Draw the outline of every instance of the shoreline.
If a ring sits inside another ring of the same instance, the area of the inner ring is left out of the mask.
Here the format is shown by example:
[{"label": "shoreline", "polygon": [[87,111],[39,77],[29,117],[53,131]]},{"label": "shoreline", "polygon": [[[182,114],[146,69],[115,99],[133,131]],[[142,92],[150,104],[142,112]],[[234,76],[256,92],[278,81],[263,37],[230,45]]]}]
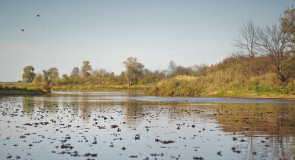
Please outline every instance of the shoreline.
[{"label": "shoreline", "polygon": [[28,95],[32,96],[47,95],[52,94],[50,93],[23,93],[17,92],[19,93],[15,93],[3,92],[5,93],[1,92],[0,91],[0,96],[7,96],[5,95],[10,96],[23,96]]},{"label": "shoreline", "polygon": [[[266,95],[260,96],[247,96],[249,95],[241,96],[243,95],[237,96],[224,96],[206,95],[200,95],[202,96],[198,96],[190,97],[191,98],[211,98],[209,97],[228,99],[264,99],[283,100],[294,100],[295,102],[295,95],[291,95],[287,96],[283,95],[277,96],[264,96]],[[0,96],[36,96],[53,95],[57,95],[59,94],[51,93],[0,93]],[[107,90],[110,92],[133,92],[136,90],[129,91],[131,90]],[[188,97],[190,96],[160,96],[150,95],[146,95],[146,96],[165,97],[171,98],[176,97]],[[104,92],[102,91],[88,91],[82,90],[84,91],[58,91],[61,92]],[[57,91],[59,90],[54,90]]]},{"label": "shoreline", "polygon": [[214,96],[210,95],[212,96],[200,96],[203,97],[214,97],[218,98],[233,99],[277,99],[275,100],[280,99],[282,99],[295,100],[295,95],[291,95],[287,96],[283,95],[277,96],[264,96],[266,95],[258,96],[247,96],[249,95],[242,96],[244,95],[238,96],[216,96],[212,95]]},{"label": "shoreline", "polygon": [[[171,97],[169,98],[176,97],[181,97],[200,98],[208,98],[212,97],[216,98],[233,99],[274,99],[279,100],[277,99],[288,100],[295,100],[295,95],[284,95],[272,96],[260,95],[262,96],[256,95],[250,95],[228,96],[227,95],[223,96],[211,95],[191,96],[163,96],[151,95],[145,94],[145,96],[165,97]],[[76,90],[70,91],[54,90],[53,92],[94,92],[102,92],[106,91],[111,92],[145,92],[142,90],[117,90],[113,89],[115,90]],[[58,95],[54,93],[32,93],[14,92],[16,93],[8,92],[1,92],[0,90],[0,96],[6,96],[4,95],[11,96],[17,95],[22,96],[28,95],[32,96],[49,95]]]},{"label": "shoreline", "polygon": [[[295,100],[295,95],[280,95],[276,96],[270,95],[272,96],[260,95],[243,95],[235,96],[227,95],[221,96],[213,95],[209,95],[191,96],[165,96],[149,95],[145,93],[145,96],[165,97],[171,97],[169,98],[176,97],[182,97],[199,98],[208,98],[212,97],[216,98],[233,99],[284,99]],[[52,92],[58,91],[59,92],[101,92],[105,91],[112,92],[144,92],[143,90],[121,89],[117,90],[115,89],[111,90],[113,89],[109,90],[74,90],[70,91],[70,90],[65,91],[61,90],[53,90]],[[54,93],[49,93],[52,94],[54,95]]]},{"label": "shoreline", "polygon": [[[129,92],[145,92],[143,93],[147,96],[166,97],[193,97],[198,98],[213,97],[217,98],[234,99],[282,99],[295,100],[295,95],[293,94],[286,94],[270,93],[266,93],[258,95],[254,93],[248,93],[236,95],[232,95],[231,93],[226,93],[222,95],[218,95],[219,92],[213,92],[196,96],[164,96],[153,94],[152,94],[148,91],[151,89],[151,85],[136,85],[131,87],[127,86],[102,86],[84,87],[83,85],[75,86],[76,87],[70,86],[65,86],[67,85],[63,86],[58,86],[52,87],[52,91],[71,92],[96,92],[103,91],[116,92],[120,91]],[[56,95],[53,93],[47,93],[43,91],[34,89],[25,89],[22,87],[15,87],[15,85],[11,85],[4,89],[4,87],[0,88],[0,96],[7,95],[32,95],[30,96],[39,95]]]}]

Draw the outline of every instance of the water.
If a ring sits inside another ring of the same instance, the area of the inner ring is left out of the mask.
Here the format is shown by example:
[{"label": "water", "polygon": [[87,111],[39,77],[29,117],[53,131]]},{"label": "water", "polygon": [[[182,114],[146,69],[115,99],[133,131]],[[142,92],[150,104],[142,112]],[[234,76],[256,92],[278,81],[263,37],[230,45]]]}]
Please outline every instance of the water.
[{"label": "water", "polygon": [[0,96],[0,159],[111,159],[189,159],[289,159],[295,159],[295,101],[235,99],[209,98],[177,98],[149,97],[139,92],[56,92],[51,96]]}]

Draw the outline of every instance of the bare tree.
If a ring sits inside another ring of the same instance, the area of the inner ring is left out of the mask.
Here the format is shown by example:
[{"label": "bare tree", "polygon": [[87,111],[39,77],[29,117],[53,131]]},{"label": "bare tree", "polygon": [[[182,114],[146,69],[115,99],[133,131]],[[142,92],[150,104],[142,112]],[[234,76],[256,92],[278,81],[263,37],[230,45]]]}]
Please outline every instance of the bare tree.
[{"label": "bare tree", "polygon": [[242,28],[240,30],[240,35],[238,39],[236,40],[235,41],[234,46],[242,50],[242,51],[246,51],[249,57],[253,58],[258,54],[257,49],[257,31],[256,27],[252,21],[248,21],[248,22],[244,24]]},{"label": "bare tree", "polygon": [[[259,50],[261,53],[267,56],[271,59],[273,66],[274,64],[274,69],[275,73],[279,76],[280,81],[284,83],[288,82],[289,78],[293,76],[294,74],[294,69],[290,63],[294,63],[290,61],[290,47],[288,39],[288,35],[282,32],[281,28],[280,28],[275,25],[271,25],[273,26],[266,26],[263,28],[258,28],[257,31],[258,42]],[[291,59],[293,59],[292,56]]]},{"label": "bare tree", "polygon": [[169,62],[169,64],[168,68],[169,74],[172,78],[173,77],[175,76],[177,66],[175,62],[172,60]]}]

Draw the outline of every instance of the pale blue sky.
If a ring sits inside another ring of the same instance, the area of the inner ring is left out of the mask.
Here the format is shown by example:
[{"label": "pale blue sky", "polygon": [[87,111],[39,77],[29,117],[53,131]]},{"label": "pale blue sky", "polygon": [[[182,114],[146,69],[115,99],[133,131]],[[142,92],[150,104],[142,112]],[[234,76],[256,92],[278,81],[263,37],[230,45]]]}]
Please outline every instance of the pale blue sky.
[{"label": "pale blue sky", "polygon": [[177,65],[182,65],[186,67],[196,64],[215,64],[231,54],[235,49],[232,45],[243,23],[251,20],[256,24],[262,25],[278,23],[279,17],[287,8],[295,4],[294,0],[116,0],[94,1],[54,0],[46,1],[34,0],[19,1],[0,0],[0,81],[16,81],[21,79],[23,66],[34,65],[36,73],[51,67],[57,67],[61,75],[65,73],[70,74],[72,68],[76,66],[80,68],[83,60],[88,60],[94,69],[104,68],[111,72],[118,74],[125,69],[122,63],[126,58],[131,56],[135,57],[149,69],[166,69],[170,60],[174,60]]}]

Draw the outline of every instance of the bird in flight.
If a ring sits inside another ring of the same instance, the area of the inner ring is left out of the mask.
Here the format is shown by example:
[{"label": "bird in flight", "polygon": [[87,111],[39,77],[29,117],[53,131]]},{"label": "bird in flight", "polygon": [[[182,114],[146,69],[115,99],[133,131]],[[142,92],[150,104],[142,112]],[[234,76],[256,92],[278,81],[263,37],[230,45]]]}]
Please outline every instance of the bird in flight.
[{"label": "bird in flight", "polygon": [[[38,15],[37,13],[37,17],[40,17],[39,13]],[[22,32],[24,32],[24,29],[21,29]]]}]

